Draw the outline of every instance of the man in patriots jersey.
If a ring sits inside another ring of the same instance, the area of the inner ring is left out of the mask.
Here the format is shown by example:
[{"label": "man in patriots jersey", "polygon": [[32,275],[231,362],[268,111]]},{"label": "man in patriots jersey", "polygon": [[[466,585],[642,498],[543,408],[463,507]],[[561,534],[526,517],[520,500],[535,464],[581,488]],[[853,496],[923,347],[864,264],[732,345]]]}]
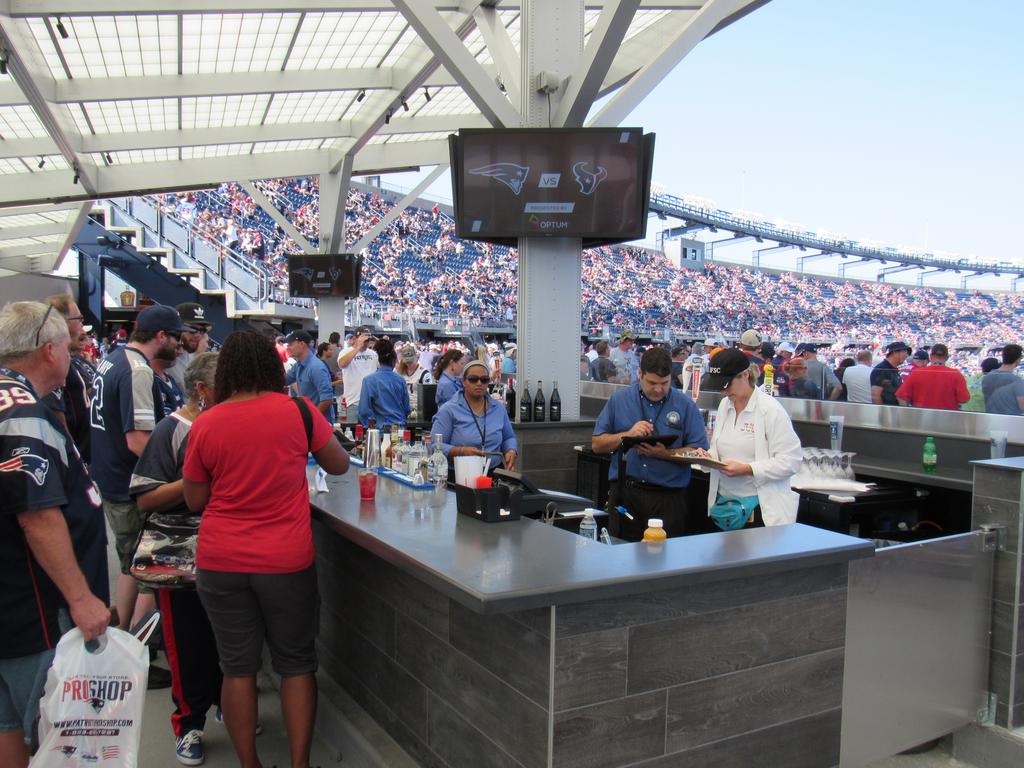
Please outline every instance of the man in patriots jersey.
[{"label": "man in patriots jersey", "polygon": [[61,632],[75,623],[88,641],[104,633],[109,621],[105,530],[99,491],[92,482],[69,433],[41,398],[64,383],[70,363],[68,326],[63,316],[50,305],[36,302],[17,302],[0,309],[0,499],[0,604],[0,761],[0,765],[22,768],[30,759],[27,746],[48,667]]},{"label": "man in patriots jersey", "polygon": [[158,358],[172,362],[176,359],[178,345],[185,328],[176,310],[170,306],[152,305],[141,311],[127,345],[116,349],[100,364],[95,381],[91,412],[91,442],[93,475],[102,495],[104,511],[113,533],[121,571],[117,584],[115,600],[121,629],[128,629],[134,616],[155,607],[155,602],[150,594],[136,607],[137,587],[129,572],[130,562],[143,520],[129,493],[130,477],[155,425],[163,418],[162,397],[149,361]]}]

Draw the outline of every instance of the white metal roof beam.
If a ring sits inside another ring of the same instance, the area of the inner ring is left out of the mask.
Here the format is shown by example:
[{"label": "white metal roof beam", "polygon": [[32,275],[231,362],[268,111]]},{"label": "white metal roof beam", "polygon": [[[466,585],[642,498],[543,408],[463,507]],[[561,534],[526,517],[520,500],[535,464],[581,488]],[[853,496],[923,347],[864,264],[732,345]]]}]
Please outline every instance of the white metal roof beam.
[{"label": "white metal roof beam", "polygon": [[51,235],[59,235],[65,233],[67,225],[65,221],[57,221],[30,225],[10,227],[0,229],[0,245],[4,241],[20,238],[31,237],[41,237]]},{"label": "white metal roof beam", "polygon": [[98,188],[96,195],[87,195],[80,185],[73,185],[70,173],[27,174],[18,177],[17,184],[0,185],[0,214],[5,214],[4,206],[22,206],[43,203],[65,203],[92,198],[104,198],[216,186],[226,179],[267,178],[312,175],[318,172],[334,154],[325,150],[267,153],[226,157],[149,163],[134,165],[115,165],[97,168]]},{"label": "white metal roof beam", "polygon": [[386,90],[392,87],[393,74],[390,68],[361,68],[363,69],[293,70],[281,72],[266,72],[172,75],[62,80],[56,83],[52,100],[61,103],[181,97],[350,90]]},{"label": "white metal roof beam", "polygon": [[95,194],[96,188],[93,172],[94,164],[78,156],[74,147],[79,135],[67,114],[54,111],[47,97],[54,83],[39,47],[31,35],[27,22],[0,15],[0,31],[6,43],[8,72],[18,85],[32,109],[69,164],[74,168],[73,174],[87,193]]},{"label": "white metal roof beam", "polygon": [[640,0],[616,0],[608,3],[599,18],[576,69],[570,79],[560,102],[558,112],[554,122],[556,126],[577,127],[582,125],[612,64],[637,10]]},{"label": "white metal roof beam", "polygon": [[352,252],[358,254],[366,248],[396,219],[413,203],[417,200],[424,191],[444,172],[448,169],[448,163],[436,167],[433,171],[420,181],[420,183],[389,210],[385,217],[370,229],[352,248]]},{"label": "white metal roof beam", "polygon": [[51,266],[51,270],[55,270],[59,268],[66,257],[69,250],[74,243],[77,236],[81,228],[84,224],[93,207],[93,201],[85,201],[78,204],[78,209],[75,215],[68,217],[66,224],[65,237],[56,258]]},{"label": "white metal roof beam", "polygon": [[354,153],[348,152],[337,167],[330,166],[326,172],[321,172],[319,178],[320,190],[319,247],[321,253],[329,254],[345,252],[346,228],[345,212],[347,195],[351,184],[354,162]]},{"label": "white metal roof beam", "polygon": [[365,175],[371,172],[383,172],[413,168],[421,166],[437,165],[449,162],[449,150],[447,141],[443,139],[434,141],[412,142],[393,144],[373,144],[365,146],[356,154],[353,175]]},{"label": "white metal roof beam", "polygon": [[240,186],[249,194],[259,207],[263,209],[306,254],[316,253],[316,249],[311,246],[308,240],[295,226],[251,180],[240,181]]},{"label": "white metal roof beam", "polygon": [[393,0],[395,5],[435,56],[452,75],[477,107],[495,127],[514,127],[520,125],[521,117],[459,37],[431,4],[428,0]]},{"label": "white metal roof beam", "polygon": [[[84,154],[106,152],[260,142],[346,138],[354,138],[355,134],[351,120],[310,123],[288,123],[204,129],[174,130],[90,135],[82,137],[74,143],[73,150]],[[488,127],[489,123],[478,113],[466,115],[449,115],[427,116],[403,120],[395,120],[377,130],[377,135],[397,135],[413,133],[452,132],[464,127]],[[33,165],[37,156],[57,154],[60,150],[51,138],[0,140],[0,158],[30,158]]]},{"label": "white metal roof beam", "polygon": [[[0,0],[0,12],[14,17],[39,17],[49,15],[76,16],[111,15],[147,15],[189,13],[338,11],[358,11],[377,12],[395,10],[392,0],[165,0],[161,2],[148,2],[142,8],[137,0]],[[701,0],[642,0],[641,8],[653,10],[698,10],[702,4]],[[432,5],[439,11],[456,12],[464,10],[464,4],[458,0],[433,0]],[[516,0],[501,0],[499,7],[503,10],[518,10],[522,4]],[[602,8],[607,3],[589,0],[584,5],[589,9]]]},{"label": "white metal roof beam", "polygon": [[57,245],[52,242],[48,242],[5,248],[0,248],[0,259],[12,258],[26,256],[46,254],[54,254],[57,249]]},{"label": "white metal roof beam", "polygon": [[589,126],[614,126],[620,124],[689,53],[702,40],[721,25],[730,21],[732,17],[747,13],[750,6],[761,6],[765,0],[708,0],[703,8],[691,16],[679,34],[658,52],[654,59],[636,73],[630,80],[589,122]]},{"label": "white metal roof beam", "polygon": [[521,100],[520,92],[521,82],[521,58],[515,47],[498,11],[493,7],[479,6],[473,13],[473,17],[495,64],[511,104],[519,104]]}]

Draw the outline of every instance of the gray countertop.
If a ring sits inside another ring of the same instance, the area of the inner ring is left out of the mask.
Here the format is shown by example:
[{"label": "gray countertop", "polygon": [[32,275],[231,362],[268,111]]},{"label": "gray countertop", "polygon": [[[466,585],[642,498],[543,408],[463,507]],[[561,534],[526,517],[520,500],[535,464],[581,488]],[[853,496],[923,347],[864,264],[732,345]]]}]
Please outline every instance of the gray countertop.
[{"label": "gray countertop", "polygon": [[379,477],[375,501],[360,501],[355,466],[346,476],[328,478],[329,493],[317,493],[310,498],[316,515],[334,531],[469,608],[481,613],[497,613],[639,593],[725,579],[751,576],[841,562],[874,555],[871,542],[799,524],[671,539],[660,545],[634,543],[609,546],[529,519],[489,524],[457,514],[454,493],[444,489],[430,492],[415,491],[387,478]]}]

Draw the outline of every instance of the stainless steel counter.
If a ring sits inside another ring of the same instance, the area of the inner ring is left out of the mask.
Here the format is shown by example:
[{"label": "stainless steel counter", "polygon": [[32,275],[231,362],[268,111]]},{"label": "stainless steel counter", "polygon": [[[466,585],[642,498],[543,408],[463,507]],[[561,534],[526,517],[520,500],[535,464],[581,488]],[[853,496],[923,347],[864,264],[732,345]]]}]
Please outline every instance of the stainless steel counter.
[{"label": "stainless steel counter", "polygon": [[670,539],[664,545],[628,544],[608,546],[532,520],[488,524],[458,515],[453,492],[418,492],[386,478],[379,478],[376,501],[361,502],[354,468],[348,475],[329,479],[330,493],[317,493],[311,500],[317,517],[342,536],[477,613],[496,613],[641,593],[713,581],[777,573],[793,569],[840,563],[874,554],[870,542],[802,525],[794,525]]}]

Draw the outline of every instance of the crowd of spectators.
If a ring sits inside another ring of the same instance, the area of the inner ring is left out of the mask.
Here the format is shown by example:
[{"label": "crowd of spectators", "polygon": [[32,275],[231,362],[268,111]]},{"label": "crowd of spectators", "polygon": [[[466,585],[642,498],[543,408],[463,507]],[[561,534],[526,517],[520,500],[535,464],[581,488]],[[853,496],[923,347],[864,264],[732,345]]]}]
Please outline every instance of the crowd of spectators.
[{"label": "crowd of spectators", "polygon": [[[1016,340],[1024,317],[1024,297],[1018,294],[916,287],[883,283],[835,280],[796,273],[761,270],[707,263],[702,270],[675,268],[662,252],[616,245],[583,251],[582,284],[583,328],[630,328],[642,333],[670,329],[676,336],[736,337],[746,328],[759,328],[767,339],[834,341],[838,350],[847,343],[876,344],[899,338],[914,346],[940,339],[951,347],[951,364],[976,365],[977,353],[959,350]],[[362,300],[398,311],[410,311],[416,320],[454,319],[477,325],[511,325],[515,322],[518,282],[516,249],[457,239],[453,220],[436,206],[406,209],[368,247],[363,271]],[[204,236],[249,258],[278,285],[287,284],[286,257],[302,250],[238,184],[224,183],[215,191],[161,195],[161,207],[196,227]],[[262,180],[258,186],[312,244],[319,239],[319,192],[316,178]],[[346,246],[353,246],[386,215],[394,203],[376,191],[353,188],[346,199]]]}]

